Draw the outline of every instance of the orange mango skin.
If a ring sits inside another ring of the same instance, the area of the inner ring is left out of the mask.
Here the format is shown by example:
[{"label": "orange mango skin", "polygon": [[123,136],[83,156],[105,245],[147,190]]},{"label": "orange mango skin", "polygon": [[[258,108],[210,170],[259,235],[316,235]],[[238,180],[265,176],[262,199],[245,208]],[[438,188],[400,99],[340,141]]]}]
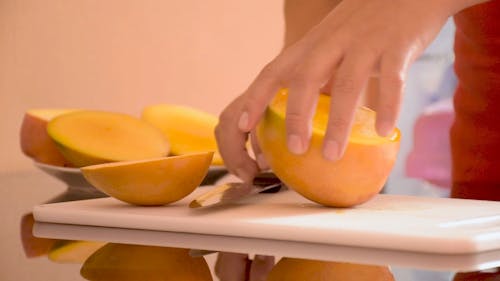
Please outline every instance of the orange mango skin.
[{"label": "orange mango skin", "polygon": [[137,161],[128,161],[97,165],[80,168],[84,176],[94,187],[115,198],[128,203],[136,205],[151,206],[168,204],[179,200],[190,194],[194,189],[200,185],[207,173],[212,160],[213,152],[168,157]]},{"label": "orange mango skin", "polygon": [[[73,166],[63,155],[58,149],[55,142],[50,137],[47,132],[47,125],[51,118],[71,111],[72,110],[47,109],[45,110],[34,110],[26,112],[23,118],[20,131],[20,143],[21,149],[25,155],[33,159],[34,161],[46,164],[57,166],[69,167]],[[46,113],[47,116],[43,117],[37,114],[38,111],[42,111]]]},{"label": "orange mango skin", "polygon": [[300,259],[296,258],[285,258],[280,260],[271,271],[266,281],[300,281],[304,280],[313,281],[333,280],[352,281],[395,281],[394,277],[388,266],[369,265],[326,261]]},{"label": "orange mango skin", "polygon": [[391,171],[396,159],[399,148],[399,140],[376,145],[371,144],[349,143],[343,157],[335,162],[328,161],[322,155],[322,136],[317,133],[313,133],[308,151],[302,155],[296,155],[289,152],[287,147],[285,122],[272,111],[267,109],[264,117],[258,125],[257,130],[257,139],[264,156],[275,174],[289,187],[308,199],[322,205],[333,207],[349,207],[366,202],[381,191]]},{"label": "orange mango skin", "polygon": [[81,276],[87,280],[100,281],[156,280],[203,281],[213,281],[210,269],[204,257],[190,257],[188,249],[151,246],[119,244],[109,243],[98,250],[85,261],[80,271]]}]

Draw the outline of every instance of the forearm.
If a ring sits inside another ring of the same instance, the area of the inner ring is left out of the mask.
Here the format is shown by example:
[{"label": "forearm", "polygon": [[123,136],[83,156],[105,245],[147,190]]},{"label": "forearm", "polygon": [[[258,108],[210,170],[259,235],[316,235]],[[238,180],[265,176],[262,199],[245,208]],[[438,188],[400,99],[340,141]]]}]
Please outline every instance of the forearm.
[{"label": "forearm", "polygon": [[311,28],[317,24],[335,7],[342,1],[340,0],[285,0],[284,7],[285,29],[284,48],[288,47],[306,34]]}]

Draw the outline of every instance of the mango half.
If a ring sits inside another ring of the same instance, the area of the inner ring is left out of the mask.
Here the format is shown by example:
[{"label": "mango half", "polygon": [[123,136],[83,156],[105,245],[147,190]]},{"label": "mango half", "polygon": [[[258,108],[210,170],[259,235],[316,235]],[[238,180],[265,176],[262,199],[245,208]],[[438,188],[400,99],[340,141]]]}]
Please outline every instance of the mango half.
[{"label": "mango half", "polygon": [[201,153],[133,161],[126,161],[89,166],[81,168],[83,175],[94,187],[107,194],[119,200],[136,205],[163,205],[177,201],[183,198],[192,192],[202,181],[206,175],[210,166],[212,160],[213,152],[204,152]]},{"label": "mango half", "polygon": [[370,199],[381,191],[394,165],[399,150],[400,132],[396,128],[393,133],[386,137],[377,136],[375,129],[375,112],[365,107],[361,107],[357,110],[346,150],[342,158],[334,162],[324,159],[322,152],[323,140],[327,123],[330,103],[330,96],[320,94],[315,115],[313,119],[312,133],[309,150],[300,156],[292,153],[287,149],[285,115],[288,95],[286,90],[282,90],[276,96],[266,111],[256,130],[258,142],[265,158],[276,175],[289,187],[310,200],[326,206],[337,207],[349,207],[360,204]]},{"label": "mango half", "polygon": [[60,115],[75,111],[74,109],[51,109],[31,109],[25,112],[21,126],[20,133],[20,145],[24,154],[37,162],[57,166],[73,166],[70,162],[66,160],[59,150],[54,142],[47,133],[47,125],[52,119]]},{"label": "mango half", "polygon": [[147,122],[160,129],[169,141],[171,146],[170,154],[175,155],[180,155],[199,152],[210,151],[215,151],[212,165],[223,165],[223,161],[218,151],[217,145],[214,133],[215,128],[218,122],[218,118],[210,114],[190,107],[167,104],[150,105],[143,109],[141,118]]},{"label": "mango half", "polygon": [[206,260],[202,257],[190,257],[188,249],[152,246],[132,245],[109,243],[98,250],[85,261],[80,271],[81,276],[87,280],[98,281],[112,281],[110,280],[131,281],[135,280],[139,281],[148,280],[166,281],[170,280],[174,281],[213,281],[210,270]]},{"label": "mango half", "polygon": [[312,281],[331,280],[354,281],[395,281],[394,277],[388,266],[370,265],[349,263],[329,261],[310,260],[284,257],[275,265],[268,276],[267,281],[280,281],[284,280],[291,281],[300,281],[305,280]]},{"label": "mango half", "polygon": [[82,110],[60,115],[51,120],[47,126],[48,135],[54,140],[63,156],[76,167],[92,165],[110,162],[145,159],[166,156],[169,152],[169,143],[158,129],[139,119],[126,114],[100,111]]}]

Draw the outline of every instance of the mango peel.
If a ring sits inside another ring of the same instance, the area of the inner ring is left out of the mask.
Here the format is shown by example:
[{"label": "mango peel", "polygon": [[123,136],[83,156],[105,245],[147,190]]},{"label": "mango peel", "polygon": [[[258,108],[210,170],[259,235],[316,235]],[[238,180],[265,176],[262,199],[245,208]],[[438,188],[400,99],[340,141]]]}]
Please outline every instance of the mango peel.
[{"label": "mango peel", "polygon": [[110,163],[82,167],[81,170],[88,182],[101,191],[115,198],[128,203],[136,205],[151,206],[168,204],[179,200],[191,193],[194,189],[200,185],[207,173],[212,161],[213,152],[204,152],[200,153],[151,159]]}]

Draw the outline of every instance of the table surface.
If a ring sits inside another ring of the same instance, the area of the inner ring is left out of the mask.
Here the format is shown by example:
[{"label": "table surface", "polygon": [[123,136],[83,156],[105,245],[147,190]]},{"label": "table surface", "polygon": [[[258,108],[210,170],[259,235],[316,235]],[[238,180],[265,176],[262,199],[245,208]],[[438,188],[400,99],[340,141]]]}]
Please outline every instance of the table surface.
[{"label": "table surface", "polygon": [[[86,280],[80,273],[87,257],[103,246],[110,247],[120,245],[125,249],[131,245],[139,245],[145,254],[141,255],[143,260],[148,259],[148,254],[154,247],[190,249],[191,256],[203,254],[214,280],[218,280],[214,268],[220,252],[236,252],[244,255],[225,255],[223,260],[233,268],[245,254],[251,259],[258,254],[274,258],[275,263],[285,256],[330,263],[347,262],[361,266],[374,265],[388,267],[396,280],[478,280],[471,271],[482,271],[491,278],[500,278],[500,274],[495,268],[500,266],[500,252],[491,252],[477,256],[443,255],[427,255],[419,253],[388,251],[364,248],[348,247],[340,247],[284,241],[176,233],[62,225],[35,223],[30,215],[33,206],[63,198],[67,188],[65,184],[35,168],[29,170],[12,173],[0,173],[0,186],[2,190],[0,209],[2,210],[4,226],[0,232],[1,237],[0,244],[4,254],[0,256],[0,281],[19,280]],[[116,264],[116,258],[109,256],[109,262],[99,265],[109,271],[111,267],[120,275],[120,266]],[[150,269],[150,273],[163,271]],[[92,241],[96,243],[84,243],[80,241]],[[148,261],[149,265],[159,264]],[[234,260],[228,262],[228,257]]]}]

